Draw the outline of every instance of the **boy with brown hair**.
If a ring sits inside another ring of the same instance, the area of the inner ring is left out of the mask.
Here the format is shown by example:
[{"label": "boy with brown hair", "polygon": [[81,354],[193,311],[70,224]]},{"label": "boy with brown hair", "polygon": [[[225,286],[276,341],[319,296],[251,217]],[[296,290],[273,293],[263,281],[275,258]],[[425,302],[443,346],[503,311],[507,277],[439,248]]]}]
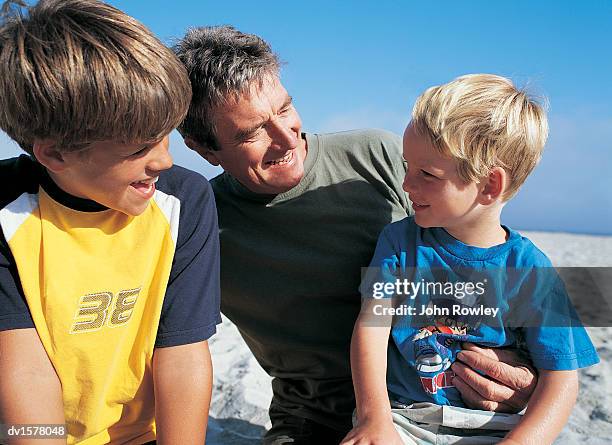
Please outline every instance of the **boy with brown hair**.
[{"label": "boy with brown hair", "polygon": [[[172,53],[141,24],[115,8],[95,0],[43,0],[21,13],[24,2],[5,2],[0,30],[0,127],[29,154],[0,162],[0,424],[65,424],[68,443],[145,443],[156,439],[161,443],[204,443],[211,391],[212,369],[207,342],[219,322],[219,251],[216,212],[211,187],[200,175],[173,165],[168,149],[168,133],[182,121],[190,104],[191,90],[185,69]],[[63,437],[45,443],[67,443]]]},{"label": "boy with brown hair", "polygon": [[[577,369],[598,363],[598,356],[586,332],[581,325],[548,258],[526,238],[500,223],[502,208],[518,190],[539,160],[549,131],[543,107],[507,79],[493,74],[464,75],[446,84],[430,88],[418,98],[404,135],[403,154],[408,167],[403,186],[412,201],[415,215],[387,226],[382,232],[368,272],[362,284],[364,307],[355,326],[351,348],[351,361],[357,404],[357,423],[341,445],[372,444],[504,443],[509,444],[552,443],[569,417],[578,389]],[[524,416],[465,409],[458,388],[468,386],[450,369],[454,360],[461,360],[464,341],[492,347],[518,347],[525,350],[539,371],[537,386]]]}]

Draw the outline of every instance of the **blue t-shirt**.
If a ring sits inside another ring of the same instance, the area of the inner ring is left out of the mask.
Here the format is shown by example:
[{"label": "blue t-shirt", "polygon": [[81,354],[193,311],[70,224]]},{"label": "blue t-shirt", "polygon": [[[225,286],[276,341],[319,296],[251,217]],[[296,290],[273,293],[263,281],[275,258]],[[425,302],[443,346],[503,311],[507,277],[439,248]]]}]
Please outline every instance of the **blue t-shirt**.
[{"label": "blue t-shirt", "polygon": [[362,296],[376,298],[393,297],[395,310],[388,355],[387,387],[391,398],[404,403],[431,402],[443,405],[464,406],[459,392],[452,384],[451,365],[465,340],[489,347],[517,347],[525,350],[536,368],[551,370],[569,370],[593,365],[599,361],[596,351],[569,300],[563,284],[548,258],[530,240],[507,228],[507,242],[488,248],[469,246],[454,238],[441,228],[420,228],[411,216],[385,227],[379,238],[375,253],[361,287]]}]

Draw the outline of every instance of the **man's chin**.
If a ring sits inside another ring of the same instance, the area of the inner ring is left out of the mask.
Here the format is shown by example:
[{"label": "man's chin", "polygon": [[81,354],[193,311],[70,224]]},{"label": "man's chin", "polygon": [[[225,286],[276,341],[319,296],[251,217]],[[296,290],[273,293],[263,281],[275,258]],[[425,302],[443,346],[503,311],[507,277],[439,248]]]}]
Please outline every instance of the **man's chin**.
[{"label": "man's chin", "polygon": [[304,175],[300,175],[299,177],[288,181],[284,181],[280,183],[274,184],[270,184],[270,190],[271,190],[270,194],[280,194],[285,193],[289,191],[295,187],[299,185]]},{"label": "man's chin", "polygon": [[276,176],[272,175],[264,176],[260,176],[258,181],[246,181],[236,178],[243,186],[252,192],[260,194],[271,195],[275,195],[284,193],[292,189],[298,185],[303,178],[304,174],[303,170],[288,178],[286,174]]},{"label": "man's chin", "polygon": [[273,194],[280,194],[288,192],[294,188],[298,185],[299,185],[300,181],[296,181],[289,184],[280,185],[277,187],[275,187],[275,192],[274,190]]},{"label": "man's chin", "polygon": [[292,189],[298,185],[302,181],[304,174],[303,168],[298,171],[291,172],[294,174],[288,175],[287,174],[273,178],[269,178],[271,179],[267,184],[271,194],[279,194],[284,193]]}]

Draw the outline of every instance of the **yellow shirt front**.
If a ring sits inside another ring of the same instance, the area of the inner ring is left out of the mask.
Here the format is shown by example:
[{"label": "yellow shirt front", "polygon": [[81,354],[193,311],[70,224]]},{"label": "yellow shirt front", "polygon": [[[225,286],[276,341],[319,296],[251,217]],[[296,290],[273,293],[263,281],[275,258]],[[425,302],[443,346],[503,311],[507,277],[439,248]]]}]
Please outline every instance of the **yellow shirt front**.
[{"label": "yellow shirt front", "polygon": [[[187,216],[181,217],[181,198],[158,189],[145,212],[135,218],[113,210],[84,211],[71,208],[50,196],[46,189],[62,194],[51,185],[34,193],[24,193],[0,210],[0,224],[16,265],[28,309],[40,339],[61,381],[69,443],[96,444],[138,444],[155,439],[155,408],[151,367],[153,351],[158,339],[158,328],[179,239],[179,228]],[[210,192],[209,203],[188,219],[199,217],[211,226],[194,234],[186,235],[183,249],[195,252],[191,261],[196,261],[203,245],[210,248],[205,257],[209,269],[185,275],[184,269],[174,272],[175,285],[184,294],[187,287],[192,295],[175,295],[169,306],[180,305],[183,299],[190,303],[182,310],[168,310],[166,339],[158,342],[158,347],[204,340],[212,334],[218,321],[218,257],[218,242],[216,238],[216,217]],[[210,305],[193,321],[190,306]],[[201,279],[207,274],[217,295],[209,295],[211,284]],[[187,324],[180,318],[172,319],[177,313],[190,320]],[[200,225],[184,223],[191,229]],[[194,268],[188,258],[187,267]],[[193,183],[194,177],[186,175]]]}]

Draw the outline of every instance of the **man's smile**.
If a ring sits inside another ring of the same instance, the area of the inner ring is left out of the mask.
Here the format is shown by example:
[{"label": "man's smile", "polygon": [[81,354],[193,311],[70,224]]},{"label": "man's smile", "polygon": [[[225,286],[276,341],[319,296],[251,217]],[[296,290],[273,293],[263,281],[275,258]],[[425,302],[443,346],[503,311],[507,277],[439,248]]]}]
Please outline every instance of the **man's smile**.
[{"label": "man's smile", "polygon": [[267,166],[282,166],[288,164],[293,160],[294,156],[294,150],[290,150],[288,153],[281,158],[265,162],[266,167]]}]

